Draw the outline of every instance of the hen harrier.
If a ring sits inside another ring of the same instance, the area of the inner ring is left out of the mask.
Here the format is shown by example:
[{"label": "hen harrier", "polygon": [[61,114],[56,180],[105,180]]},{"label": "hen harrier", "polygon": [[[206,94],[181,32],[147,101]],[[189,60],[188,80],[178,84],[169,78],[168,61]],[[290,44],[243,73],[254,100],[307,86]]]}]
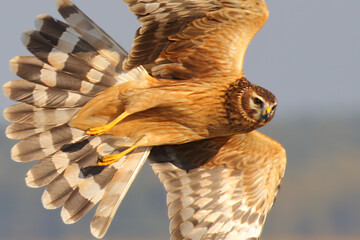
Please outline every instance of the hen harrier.
[{"label": "hen harrier", "polygon": [[19,162],[39,160],[28,172],[26,182],[29,187],[41,187],[47,185],[42,197],[44,208],[51,209],[62,207],[61,216],[64,222],[69,224],[77,221],[98,203],[97,210],[91,224],[91,232],[97,239],[104,236],[124,196],[153,148],[150,158],[152,167],[167,191],[167,200],[171,239],[256,239],[260,236],[266,216],[272,206],[284,174],[286,158],[284,148],[274,140],[254,130],[268,123],[273,117],[277,102],[275,96],[267,90],[249,82],[242,72],[244,54],[250,41],[267,20],[268,11],[264,0],[124,0],[142,24],[138,30],[131,50],[129,54],[72,3],[68,0],[58,0],[57,7],[67,24],[46,15],[38,15],[36,22],[36,30],[24,32],[22,39],[24,44],[34,56],[22,56],[13,58],[10,62],[10,69],[23,80],[9,81],[4,86],[4,93],[9,98],[22,103],[8,107],[4,113],[6,119],[12,122],[6,133],[9,138],[22,140],[12,148],[12,159]]}]

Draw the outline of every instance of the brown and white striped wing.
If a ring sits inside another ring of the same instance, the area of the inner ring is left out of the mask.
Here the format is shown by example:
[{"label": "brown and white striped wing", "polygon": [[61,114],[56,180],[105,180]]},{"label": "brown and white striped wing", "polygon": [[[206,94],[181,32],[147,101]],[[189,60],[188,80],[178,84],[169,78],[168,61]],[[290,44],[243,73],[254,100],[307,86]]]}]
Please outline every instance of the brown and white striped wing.
[{"label": "brown and white striped wing", "polygon": [[238,74],[242,73],[243,58],[248,45],[254,36],[267,20],[268,12],[265,2],[261,0],[240,1],[236,0],[189,0],[185,1],[171,0],[149,0],[145,1],[139,0],[125,0],[129,7],[137,16],[142,25],[138,32],[128,57],[124,62],[124,69],[130,69],[143,64],[155,77],[162,78],[185,79],[196,77],[204,74],[213,75],[217,73],[234,72]]},{"label": "brown and white striped wing", "polygon": [[[191,143],[180,146],[168,146],[161,149],[162,154],[167,153],[169,163],[162,157],[154,155],[152,159],[152,167],[167,191],[168,214],[170,219],[170,225],[171,239],[177,240],[184,239],[232,239],[236,240],[249,239],[256,239],[260,237],[266,216],[273,204],[285,170],[286,159],[285,152],[282,146],[273,140],[257,132],[253,132],[246,134],[241,134],[226,138],[219,138]],[[187,167],[183,164],[188,161]]]},{"label": "brown and white striped wing", "polygon": [[5,83],[3,87],[5,96],[21,103],[8,107],[4,112],[5,119],[13,123],[6,129],[6,135],[12,139],[21,140],[11,149],[12,159],[19,162],[39,161],[27,172],[26,185],[36,188],[47,185],[42,197],[44,208],[51,209],[62,207],[61,216],[65,223],[75,223],[99,202],[99,205],[91,225],[91,232],[96,238],[104,236],[116,211],[135,177],[147,158],[150,148],[138,148],[115,164],[104,167],[97,166],[98,158],[108,154],[118,153],[126,149],[123,145],[128,145],[128,139],[113,139],[108,136],[90,136],[68,124],[80,109],[98,93],[116,84],[136,79],[142,71],[138,69],[125,73],[120,66],[127,53],[75,6],[68,1],[58,1],[59,10],[71,24],[66,24],[47,15],[39,15],[36,20],[36,30],[24,32],[22,40],[25,46],[35,56],[21,56],[13,58],[10,62],[10,69],[23,80],[16,80]]}]

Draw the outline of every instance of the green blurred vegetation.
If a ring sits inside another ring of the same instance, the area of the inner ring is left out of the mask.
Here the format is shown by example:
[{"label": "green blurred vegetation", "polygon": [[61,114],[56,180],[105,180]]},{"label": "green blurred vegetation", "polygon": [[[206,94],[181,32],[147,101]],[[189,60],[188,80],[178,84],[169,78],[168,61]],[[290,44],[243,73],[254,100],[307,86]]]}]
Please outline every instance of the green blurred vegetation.
[{"label": "green blurred vegetation", "polygon": [[[343,119],[339,119],[329,116],[318,118],[302,116],[295,119],[292,115],[289,119],[276,119],[261,131],[272,137],[284,145],[287,151],[288,163],[285,178],[278,198],[266,221],[262,240],[305,239],[311,240],[340,239],[349,240],[360,239],[360,230],[360,173],[360,115]],[[40,200],[42,190],[30,189],[25,186],[24,179],[27,170],[32,164],[23,164],[12,162],[9,155],[13,142],[0,135],[0,158],[1,163],[0,174],[0,186],[1,190],[0,203],[0,225],[1,239],[17,240],[24,239],[56,239],[63,240],[78,239],[92,239],[89,230],[89,223],[93,213],[81,220],[76,224],[68,226],[63,224],[60,218],[58,210],[50,211],[43,209]],[[148,239],[168,239],[168,224],[165,194],[163,188],[147,164],[134,183],[119,210],[105,239],[124,239],[133,240]],[[5,132],[5,123],[1,123],[1,131]]]}]

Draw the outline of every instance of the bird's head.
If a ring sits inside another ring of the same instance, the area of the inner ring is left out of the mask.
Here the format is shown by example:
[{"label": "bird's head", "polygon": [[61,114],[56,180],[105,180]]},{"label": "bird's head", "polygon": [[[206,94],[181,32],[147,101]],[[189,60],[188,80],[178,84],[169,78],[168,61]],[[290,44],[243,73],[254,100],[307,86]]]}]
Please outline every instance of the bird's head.
[{"label": "bird's head", "polygon": [[261,125],[264,125],[270,121],[274,115],[276,109],[277,103],[276,97],[269,91],[261,87],[255,85],[251,85],[253,86],[247,88],[239,94],[239,98],[238,99],[242,114],[246,114],[245,118],[248,118],[257,123]]},{"label": "bird's head", "polygon": [[269,91],[261,87],[251,83],[244,77],[242,77],[236,81],[227,89],[226,96],[225,106],[227,111],[227,117],[229,121],[230,125],[238,131],[248,132],[260,127],[268,123],[272,118],[276,109],[277,103],[276,97]]}]

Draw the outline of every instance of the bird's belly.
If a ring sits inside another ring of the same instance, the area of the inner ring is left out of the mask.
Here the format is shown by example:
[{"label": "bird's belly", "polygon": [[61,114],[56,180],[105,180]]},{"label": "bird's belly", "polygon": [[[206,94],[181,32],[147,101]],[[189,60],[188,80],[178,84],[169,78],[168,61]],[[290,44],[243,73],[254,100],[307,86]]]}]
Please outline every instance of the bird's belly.
[{"label": "bird's belly", "polygon": [[117,137],[126,137],[132,140],[133,144],[140,146],[155,146],[171,144],[172,145],[177,144],[181,144],[185,143],[199,140],[204,139],[209,137],[209,132],[205,129],[194,128],[185,126],[180,124],[176,122],[168,121],[163,121],[159,122],[153,121],[146,121],[146,119],[135,119],[131,120],[125,121],[117,125],[107,133]]}]

